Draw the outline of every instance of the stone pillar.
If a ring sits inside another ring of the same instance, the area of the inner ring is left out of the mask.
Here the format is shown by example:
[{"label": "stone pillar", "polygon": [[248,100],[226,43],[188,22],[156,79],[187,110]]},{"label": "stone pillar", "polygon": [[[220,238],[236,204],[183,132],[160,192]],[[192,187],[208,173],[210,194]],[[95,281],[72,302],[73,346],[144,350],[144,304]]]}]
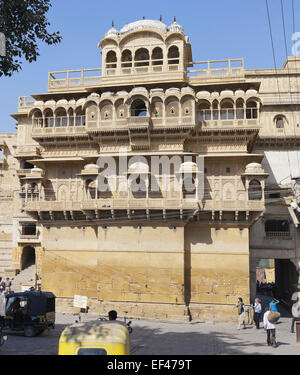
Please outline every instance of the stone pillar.
[{"label": "stone pillar", "polygon": [[250,280],[249,284],[250,288],[250,303],[253,303],[256,296],[256,258],[251,255],[251,251],[250,249],[249,264],[249,278]]},{"label": "stone pillar", "polygon": [[22,247],[19,246],[17,247],[12,248],[12,268],[17,272],[15,273],[19,273],[21,269],[21,263]]}]

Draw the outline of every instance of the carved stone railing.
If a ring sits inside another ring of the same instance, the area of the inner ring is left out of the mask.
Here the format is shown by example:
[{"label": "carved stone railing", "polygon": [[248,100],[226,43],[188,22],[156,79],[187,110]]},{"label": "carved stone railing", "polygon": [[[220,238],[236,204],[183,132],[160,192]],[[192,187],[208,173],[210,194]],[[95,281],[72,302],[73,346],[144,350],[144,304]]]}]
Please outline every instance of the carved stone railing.
[{"label": "carved stone railing", "polygon": [[17,146],[16,155],[17,156],[39,156],[40,154],[39,148],[37,146],[33,145],[24,145],[22,146]]},{"label": "carved stone railing", "polygon": [[260,119],[233,119],[231,120],[204,120],[198,121],[198,125],[200,126],[202,130],[219,129],[250,129],[254,128],[256,129],[260,127],[259,120]]},{"label": "carved stone railing", "polygon": [[243,200],[245,201],[233,200],[235,201],[227,200],[218,201],[212,200],[207,200],[204,204],[203,210],[223,211],[259,211],[264,209],[265,207],[265,202],[261,200]]},{"label": "carved stone railing", "polygon": [[79,136],[87,134],[86,131],[86,127],[84,126],[69,126],[67,127],[54,127],[40,128],[42,127],[32,129],[32,138],[48,137],[59,136]]},{"label": "carved stone railing", "polygon": [[105,199],[93,199],[81,201],[34,201],[25,203],[25,209],[28,211],[75,211],[113,209],[170,209],[174,210],[181,209],[199,209],[198,203],[202,206],[199,210],[204,211],[260,211],[264,209],[264,201],[225,201],[227,200],[220,201],[206,200],[203,205],[195,199],[157,198],[109,198]]}]

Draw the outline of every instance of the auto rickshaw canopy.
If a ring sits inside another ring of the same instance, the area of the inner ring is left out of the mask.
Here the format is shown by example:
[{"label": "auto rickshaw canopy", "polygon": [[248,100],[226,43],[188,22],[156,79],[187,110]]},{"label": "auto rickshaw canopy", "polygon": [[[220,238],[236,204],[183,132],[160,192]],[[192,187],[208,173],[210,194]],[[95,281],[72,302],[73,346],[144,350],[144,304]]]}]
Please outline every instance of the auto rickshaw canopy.
[{"label": "auto rickshaw canopy", "polygon": [[52,292],[32,291],[25,291],[27,292],[10,293],[5,296],[7,301],[10,299],[20,298],[22,300],[28,300],[28,314],[32,316],[41,315],[46,315],[46,313],[55,311],[55,296]]},{"label": "auto rickshaw canopy", "polygon": [[98,320],[94,321],[85,322],[81,323],[77,323],[66,328],[64,330],[61,335],[60,339],[60,343],[66,342],[87,343],[117,343],[127,345],[129,341],[129,335],[128,330],[125,324],[121,322],[117,321],[103,321]]}]

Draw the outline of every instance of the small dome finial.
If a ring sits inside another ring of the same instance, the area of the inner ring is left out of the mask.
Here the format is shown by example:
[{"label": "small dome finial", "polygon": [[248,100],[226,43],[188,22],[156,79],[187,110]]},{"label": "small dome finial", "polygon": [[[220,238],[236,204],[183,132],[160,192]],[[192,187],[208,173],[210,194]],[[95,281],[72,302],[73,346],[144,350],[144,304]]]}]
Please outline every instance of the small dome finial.
[{"label": "small dome finial", "polygon": [[114,27],[114,20],[112,20],[112,27]]},{"label": "small dome finial", "polygon": [[176,16],[174,16],[174,22],[176,22]]},{"label": "small dome finial", "polygon": [[143,16],[142,19],[145,20],[145,16]]},{"label": "small dome finial", "polygon": [[162,15],[160,13],[160,21],[162,21]]}]

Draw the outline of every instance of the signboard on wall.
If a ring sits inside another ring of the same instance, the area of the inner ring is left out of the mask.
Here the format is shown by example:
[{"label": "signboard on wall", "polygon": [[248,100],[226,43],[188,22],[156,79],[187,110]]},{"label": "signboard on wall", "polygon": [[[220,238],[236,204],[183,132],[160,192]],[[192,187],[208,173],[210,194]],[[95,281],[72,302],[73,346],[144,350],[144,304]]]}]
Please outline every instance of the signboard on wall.
[{"label": "signboard on wall", "polygon": [[29,291],[32,287],[33,289],[33,285],[25,284],[23,284],[22,287],[22,292]]},{"label": "signboard on wall", "polygon": [[87,307],[87,303],[88,297],[86,296],[74,295],[74,297],[73,306],[76,307],[84,309],[88,308]]}]

